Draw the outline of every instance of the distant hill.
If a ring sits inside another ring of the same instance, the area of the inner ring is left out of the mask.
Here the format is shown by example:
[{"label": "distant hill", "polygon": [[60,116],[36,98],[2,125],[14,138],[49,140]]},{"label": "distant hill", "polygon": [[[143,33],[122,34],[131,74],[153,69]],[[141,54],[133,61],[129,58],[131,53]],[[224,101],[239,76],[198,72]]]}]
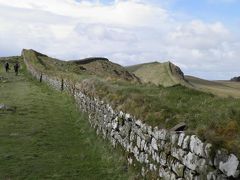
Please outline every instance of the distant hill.
[{"label": "distant hill", "polygon": [[54,70],[65,72],[72,72],[78,74],[94,75],[106,78],[120,79],[129,81],[140,82],[139,78],[137,77],[132,73],[123,67],[117,64],[110,61],[106,58],[98,57],[94,57],[78,60],[64,61],[57,59],[49,57],[46,55],[33,50],[23,50],[23,54],[26,56],[31,57],[28,59],[31,59],[33,64],[40,66],[44,69],[49,70],[56,71]]},{"label": "distant hill", "polygon": [[231,79],[231,81],[238,82],[240,82],[240,76],[236,77],[235,77]]},{"label": "distant hill", "polygon": [[140,64],[132,66],[127,67],[128,70],[132,72],[137,76],[144,82],[146,83],[150,82],[156,85],[161,85],[165,87],[169,87],[182,84],[180,85],[190,86],[190,84],[185,80],[184,75],[180,68],[172,63],[170,62],[161,63],[157,62],[152,62],[150,63]]},{"label": "distant hill", "polygon": [[194,89],[199,90],[205,92],[211,93],[222,97],[233,97],[240,98],[240,84],[237,82],[229,81],[225,81],[221,80],[215,81],[206,80],[192,76],[185,76],[185,78],[188,82],[192,84]]}]

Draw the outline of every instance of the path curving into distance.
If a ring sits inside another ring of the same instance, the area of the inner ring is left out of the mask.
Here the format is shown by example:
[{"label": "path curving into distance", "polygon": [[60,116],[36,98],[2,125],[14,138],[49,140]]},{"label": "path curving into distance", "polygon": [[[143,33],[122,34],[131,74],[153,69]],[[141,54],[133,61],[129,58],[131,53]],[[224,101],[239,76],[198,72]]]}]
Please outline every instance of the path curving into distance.
[{"label": "path curving into distance", "polygon": [[103,140],[96,135],[93,129],[91,129],[85,116],[76,109],[73,99],[69,96],[63,93],[58,92],[48,87],[47,85],[38,83],[36,80],[32,79],[24,72],[20,72],[20,75],[16,77],[13,72],[6,74],[1,68],[0,73],[0,90],[0,104],[4,104],[10,107],[10,111],[0,110],[0,179],[132,179],[136,178],[136,174],[128,167],[121,151],[115,150]]}]

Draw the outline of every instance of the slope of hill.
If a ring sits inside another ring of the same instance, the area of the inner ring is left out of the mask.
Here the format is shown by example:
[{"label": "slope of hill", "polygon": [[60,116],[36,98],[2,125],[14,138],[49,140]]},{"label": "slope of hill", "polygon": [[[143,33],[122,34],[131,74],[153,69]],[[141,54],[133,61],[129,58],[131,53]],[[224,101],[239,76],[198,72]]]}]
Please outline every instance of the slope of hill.
[{"label": "slope of hill", "polygon": [[88,58],[80,60],[68,61],[63,61],[53,58],[49,57],[46,55],[40,53],[33,50],[23,50],[23,54],[28,57],[31,61],[31,63],[35,65],[44,70],[59,71],[67,73],[68,72],[77,74],[92,75],[103,77],[107,79],[117,79],[131,81],[136,82],[140,82],[139,78],[138,78],[132,73],[128,71],[123,67],[117,64],[112,62],[105,58],[100,57]]},{"label": "slope of hill", "polygon": [[235,82],[227,81],[212,81],[206,80],[191,76],[185,76],[185,78],[188,82],[192,84],[195,89],[205,92],[214,94],[221,97],[229,97],[240,98],[240,87],[239,83]]},{"label": "slope of hill", "polygon": [[127,69],[134,73],[137,76],[144,82],[146,83],[150,82],[156,85],[161,85],[165,87],[169,87],[177,85],[191,86],[190,85],[184,78],[184,75],[180,68],[170,62],[161,63],[157,62],[151,62],[153,63],[138,64],[140,65],[131,66],[127,67]]}]

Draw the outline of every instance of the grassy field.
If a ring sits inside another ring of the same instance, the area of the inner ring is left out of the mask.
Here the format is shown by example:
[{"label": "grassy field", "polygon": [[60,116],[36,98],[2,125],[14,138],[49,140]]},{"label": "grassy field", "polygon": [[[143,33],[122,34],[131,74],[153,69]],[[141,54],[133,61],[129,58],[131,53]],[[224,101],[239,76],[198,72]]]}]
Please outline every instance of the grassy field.
[{"label": "grassy field", "polygon": [[57,92],[44,85],[39,83],[32,79],[22,70],[17,78],[12,72],[7,74],[3,72],[1,66],[0,76],[4,78],[0,81],[0,104],[5,104],[11,107],[13,111],[0,111],[0,179],[133,179],[136,175],[133,170],[129,169],[126,163],[124,156],[120,150],[113,150],[109,143],[96,136],[94,131],[90,128],[86,117],[77,110],[71,97],[63,93]]}]

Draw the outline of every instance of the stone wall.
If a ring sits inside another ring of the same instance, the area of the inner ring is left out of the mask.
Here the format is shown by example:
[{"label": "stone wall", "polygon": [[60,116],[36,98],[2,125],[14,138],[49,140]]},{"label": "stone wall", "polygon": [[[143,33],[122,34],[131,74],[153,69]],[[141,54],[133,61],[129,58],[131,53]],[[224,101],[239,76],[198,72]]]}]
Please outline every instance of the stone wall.
[{"label": "stone wall", "polygon": [[71,81],[48,75],[39,72],[31,66],[24,57],[24,60],[30,73],[40,81],[45,82],[58,90],[65,90],[75,98],[76,102],[80,109],[89,115],[89,121],[92,127],[96,129],[97,134],[100,135],[109,140],[114,147],[119,145],[128,153],[127,160],[130,165],[137,163],[141,164],[142,169],[141,173],[143,177],[150,172],[163,179],[190,179],[216,180],[229,179],[239,179],[239,171],[240,167],[238,158],[234,154],[230,154],[224,150],[214,150],[211,144],[202,142],[196,135],[188,135],[183,132],[173,132],[163,129],[154,128],[136,119],[132,115],[114,110],[111,105],[107,104],[95,97],[89,97],[83,93],[81,89],[76,87]]}]

